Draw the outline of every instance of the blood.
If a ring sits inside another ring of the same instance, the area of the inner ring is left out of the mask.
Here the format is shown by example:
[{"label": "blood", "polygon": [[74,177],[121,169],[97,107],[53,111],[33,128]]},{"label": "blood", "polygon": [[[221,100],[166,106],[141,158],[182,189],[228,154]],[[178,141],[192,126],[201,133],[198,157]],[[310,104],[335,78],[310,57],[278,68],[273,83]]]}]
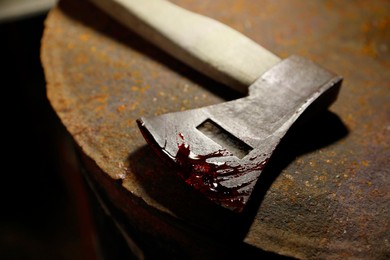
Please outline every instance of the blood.
[{"label": "blood", "polygon": [[[199,191],[213,202],[231,210],[238,212],[242,211],[252,191],[255,182],[257,178],[248,182],[245,182],[237,177],[252,173],[257,170],[257,177],[258,177],[268,161],[267,155],[255,156],[251,157],[247,160],[244,160],[232,162],[222,157],[231,157],[231,153],[223,149],[204,155],[197,155],[192,152],[190,146],[186,144],[184,135],[179,132],[177,141],[178,152],[174,155],[170,154],[166,149],[166,143],[163,148],[157,144],[154,139],[144,126],[142,121],[137,121],[139,127],[143,135],[156,153],[164,161],[175,169],[188,185]],[[235,182],[232,188],[223,185],[223,181]]]},{"label": "blood", "polygon": [[[184,137],[180,132],[179,136],[181,141],[178,145],[178,151],[174,159],[179,169],[179,173],[186,183],[202,193],[211,200],[225,207],[235,211],[242,211],[243,208],[251,192],[252,182],[246,183],[238,179],[234,180],[237,177],[257,171],[261,172],[267,163],[268,159],[258,162],[252,157],[250,162],[246,161],[241,163],[233,163],[220,158],[232,155],[227,151],[222,149],[205,155],[197,155],[192,153],[189,145],[185,143]],[[236,182],[234,187],[225,187],[220,181],[232,180]],[[249,189],[245,189],[245,186],[250,186]]]}]

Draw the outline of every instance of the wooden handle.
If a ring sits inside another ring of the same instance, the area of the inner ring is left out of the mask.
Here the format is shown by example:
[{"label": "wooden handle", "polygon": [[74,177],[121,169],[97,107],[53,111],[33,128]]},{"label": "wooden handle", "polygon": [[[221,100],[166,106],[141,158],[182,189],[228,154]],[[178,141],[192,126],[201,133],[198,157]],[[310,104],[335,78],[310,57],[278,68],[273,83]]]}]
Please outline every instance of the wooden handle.
[{"label": "wooden handle", "polygon": [[250,85],[266,71],[281,59],[247,37],[227,26],[213,19],[191,12],[164,0],[90,0],[114,18],[143,37],[178,59],[199,71],[241,92],[246,93]]}]

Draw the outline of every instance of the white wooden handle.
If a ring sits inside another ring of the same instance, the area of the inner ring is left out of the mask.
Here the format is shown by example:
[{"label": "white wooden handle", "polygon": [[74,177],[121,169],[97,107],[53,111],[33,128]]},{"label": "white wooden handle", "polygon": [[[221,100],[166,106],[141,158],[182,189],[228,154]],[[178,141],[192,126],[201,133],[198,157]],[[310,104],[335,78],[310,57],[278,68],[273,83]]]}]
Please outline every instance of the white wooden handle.
[{"label": "white wooden handle", "polygon": [[280,58],[242,34],[223,24],[210,18],[191,12],[164,0],[90,0],[114,18],[146,39],[183,62],[214,79],[242,92],[247,92],[248,86],[267,70],[278,62]]}]

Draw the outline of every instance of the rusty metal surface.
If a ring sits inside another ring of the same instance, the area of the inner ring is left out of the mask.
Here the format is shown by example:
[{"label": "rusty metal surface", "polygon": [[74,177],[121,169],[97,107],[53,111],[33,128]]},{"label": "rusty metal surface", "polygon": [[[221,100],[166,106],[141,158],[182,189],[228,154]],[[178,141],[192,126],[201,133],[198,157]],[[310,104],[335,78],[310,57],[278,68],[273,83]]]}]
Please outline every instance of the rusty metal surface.
[{"label": "rusty metal surface", "polygon": [[[302,258],[335,258],[346,257],[370,259],[387,259],[390,253],[389,206],[390,142],[390,16],[390,3],[386,1],[290,1],[212,0],[205,1],[175,0],[182,6],[219,20],[240,31],[283,58],[295,53],[306,57],[343,76],[345,80],[338,99],[328,112],[321,115],[304,128],[291,132],[268,169],[261,177],[255,196],[246,212],[239,239],[252,246],[280,254]],[[143,139],[135,123],[136,118],[209,105],[240,97],[176,61],[117,24],[88,3],[74,0],[64,0],[49,13],[42,45],[42,60],[46,75],[48,96],[53,107],[85,155],[95,162],[109,180],[120,180],[124,189],[115,192],[136,199],[142,207],[153,209],[149,214],[162,214],[165,218],[191,220],[191,214],[199,214],[200,224],[208,221],[207,217],[193,209],[195,204],[188,205],[192,195],[154,155]]]}]

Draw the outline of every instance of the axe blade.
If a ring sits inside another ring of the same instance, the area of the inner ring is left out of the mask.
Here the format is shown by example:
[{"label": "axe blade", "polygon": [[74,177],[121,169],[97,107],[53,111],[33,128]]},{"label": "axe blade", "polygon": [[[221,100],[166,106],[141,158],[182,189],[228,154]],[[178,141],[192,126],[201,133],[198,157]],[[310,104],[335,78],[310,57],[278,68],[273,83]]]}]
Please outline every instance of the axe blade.
[{"label": "axe blade", "polygon": [[293,56],[275,65],[250,86],[250,93],[248,97],[206,107],[147,118],[141,118],[136,121],[145,139],[158,154],[176,170],[186,183],[203,194],[215,203],[234,211],[241,212],[249,199],[257,180],[278,144],[290,128],[300,117],[307,118],[326,108],[335,101],[341,85],[342,78],[303,58],[297,56]]}]

